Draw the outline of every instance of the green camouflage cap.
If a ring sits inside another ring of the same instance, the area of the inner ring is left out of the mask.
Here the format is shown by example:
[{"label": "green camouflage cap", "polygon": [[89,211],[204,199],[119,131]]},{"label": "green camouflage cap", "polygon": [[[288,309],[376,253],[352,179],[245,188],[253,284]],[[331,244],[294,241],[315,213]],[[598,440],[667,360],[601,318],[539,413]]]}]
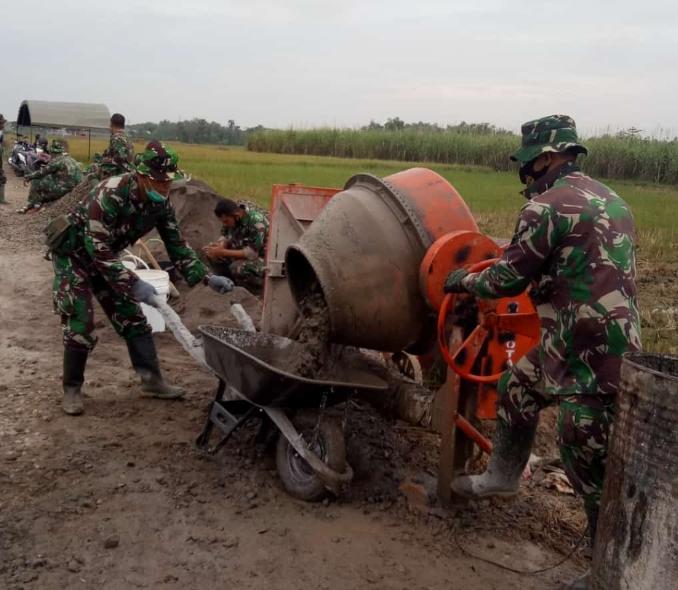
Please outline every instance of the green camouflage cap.
[{"label": "green camouflage cap", "polygon": [[579,142],[575,122],[571,117],[564,115],[552,115],[524,123],[521,128],[522,140],[522,147],[511,156],[511,160],[526,163],[536,158],[542,153],[551,152],[563,152],[570,149],[576,153],[588,153],[587,148]]},{"label": "green camouflage cap", "polygon": [[136,170],[140,174],[151,177],[155,180],[168,182],[174,180],[177,175],[178,156],[176,152],[159,141],[155,140],[148,143],[144,151],[137,155],[135,163]]},{"label": "green camouflage cap", "polygon": [[49,148],[49,152],[53,154],[58,154],[66,152],[66,147],[65,142],[60,139],[53,139]]}]

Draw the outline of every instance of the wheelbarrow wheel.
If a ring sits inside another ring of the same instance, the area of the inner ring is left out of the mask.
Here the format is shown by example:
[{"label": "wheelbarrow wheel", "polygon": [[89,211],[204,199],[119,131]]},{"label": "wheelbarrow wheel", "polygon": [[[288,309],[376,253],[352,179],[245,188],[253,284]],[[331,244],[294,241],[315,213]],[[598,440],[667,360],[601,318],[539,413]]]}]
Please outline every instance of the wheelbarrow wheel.
[{"label": "wheelbarrow wheel", "polygon": [[[306,461],[298,454],[286,438],[281,435],[277,443],[276,456],[277,469],[283,485],[289,494],[304,501],[318,501],[324,498],[328,492],[322,480]],[[312,416],[301,416],[294,419],[293,423],[311,450],[327,465],[332,469],[342,473],[346,467],[344,434],[338,422],[327,418],[321,420],[315,442],[313,442],[317,418]]]}]

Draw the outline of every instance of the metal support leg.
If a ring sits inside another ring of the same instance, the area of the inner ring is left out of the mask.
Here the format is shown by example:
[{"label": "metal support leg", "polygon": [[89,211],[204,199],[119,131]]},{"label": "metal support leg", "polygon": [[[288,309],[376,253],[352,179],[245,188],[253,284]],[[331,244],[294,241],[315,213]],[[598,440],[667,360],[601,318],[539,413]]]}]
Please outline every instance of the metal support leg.
[{"label": "metal support leg", "polygon": [[[196,440],[196,447],[210,454],[215,454],[224,446],[232,434],[242,426],[256,413],[262,412],[259,408],[244,400],[223,400],[226,387],[226,383],[220,379],[215,398],[210,405],[206,422],[203,430]],[[215,446],[209,447],[209,441],[215,426],[223,434]]]}]

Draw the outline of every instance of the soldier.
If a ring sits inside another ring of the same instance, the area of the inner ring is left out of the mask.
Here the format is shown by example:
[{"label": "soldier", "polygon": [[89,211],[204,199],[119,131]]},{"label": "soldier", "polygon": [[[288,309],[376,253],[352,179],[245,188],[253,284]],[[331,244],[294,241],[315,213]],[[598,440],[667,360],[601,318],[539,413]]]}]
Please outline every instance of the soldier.
[{"label": "soldier", "polygon": [[[498,262],[482,272],[470,274],[462,268],[450,273],[445,286],[445,292],[467,292],[484,299],[517,295],[533,283],[531,294],[541,320],[541,343],[503,374],[498,384],[499,395],[494,448],[487,470],[483,474],[460,477],[452,485],[458,495],[474,498],[515,495],[533,443],[540,410],[552,404],[559,404],[558,435],[561,456],[568,478],[584,502],[593,545],[604,478],[609,433],[619,381],[623,353],[641,349],[635,279],[635,225],[628,205],[612,190],[582,173],[576,163],[577,155],[588,151],[579,142],[574,121],[570,117],[554,115],[523,124],[522,146],[511,158],[521,164],[519,174],[528,203],[522,207],[513,239]],[[588,588],[588,573],[569,588]]]},{"label": "soldier", "polygon": [[49,162],[24,178],[24,184],[30,183],[30,188],[27,205],[17,212],[24,213],[34,208],[39,208],[44,204],[59,199],[72,190],[82,180],[82,171],[79,163],[67,153],[67,141],[59,139],[53,139],[50,149],[51,158]]},{"label": "soldier", "polygon": [[6,177],[4,173],[3,167],[4,159],[4,131],[5,125],[7,121],[1,113],[0,116],[0,204],[7,204],[5,197],[5,193]]},{"label": "soldier", "polygon": [[214,212],[223,225],[221,239],[203,248],[203,252],[214,270],[232,278],[236,283],[258,288],[262,286],[265,267],[265,253],[269,224],[267,217],[264,213],[254,208],[239,204],[229,199],[222,199],[217,203]]},{"label": "soldier", "polygon": [[182,397],[183,391],[165,382],[161,375],[151,331],[138,302],[151,303],[155,289],[123,266],[119,254],[151,230],[156,228],[175,266],[191,286],[202,282],[221,294],[230,291],[234,285],[229,279],[210,274],[181,236],[173,208],[167,197],[173,177],[168,171],[177,160],[176,154],[158,141],[152,141],[138,157],[137,171],[108,179],[100,184],[67,215],[54,220],[46,230],[55,274],[53,295],[56,313],[61,316],[64,347],[63,377],[64,395],[62,409],[69,415],[81,414],[84,408],[81,390],[88,355],[95,345],[92,294],[97,298],[117,333],[126,340],[132,365],[141,378],[142,389],[157,398],[170,399]]},{"label": "soldier", "polygon": [[110,137],[109,146],[100,157],[95,157],[96,161],[89,166],[85,173],[99,180],[133,171],[134,153],[134,148],[125,131],[125,118],[122,114],[116,113],[111,116],[110,123]]}]

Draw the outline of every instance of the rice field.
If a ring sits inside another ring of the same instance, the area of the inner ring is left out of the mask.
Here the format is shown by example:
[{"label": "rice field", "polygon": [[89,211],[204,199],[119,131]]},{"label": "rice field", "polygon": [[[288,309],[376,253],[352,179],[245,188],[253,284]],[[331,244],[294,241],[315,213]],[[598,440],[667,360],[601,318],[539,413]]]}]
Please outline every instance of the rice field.
[{"label": "rice field", "polygon": [[[205,181],[225,196],[254,200],[265,206],[269,202],[272,184],[294,182],[319,186],[341,187],[354,173],[365,172],[385,176],[415,165],[432,168],[452,183],[468,203],[482,230],[490,235],[510,237],[517,213],[524,202],[516,172],[503,172],[481,167],[443,164],[259,153],[237,148],[181,144],[172,144],[180,154],[180,166],[195,177]],[[649,348],[678,353],[678,225],[675,219],[678,208],[678,187],[612,180],[607,183],[631,205],[636,219],[639,236],[638,262],[645,345]],[[83,163],[87,158],[87,138],[71,140],[71,153]],[[93,151],[105,149],[106,140],[93,140]]]}]

